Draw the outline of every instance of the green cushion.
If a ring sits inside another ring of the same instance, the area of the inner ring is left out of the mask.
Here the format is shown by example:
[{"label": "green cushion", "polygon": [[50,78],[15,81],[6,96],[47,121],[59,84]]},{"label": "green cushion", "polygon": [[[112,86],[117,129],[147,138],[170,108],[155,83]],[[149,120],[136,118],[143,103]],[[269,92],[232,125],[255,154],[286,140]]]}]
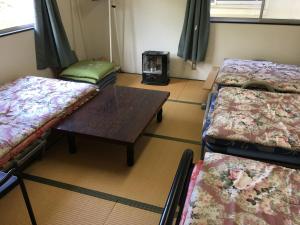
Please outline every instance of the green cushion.
[{"label": "green cushion", "polygon": [[64,78],[67,78],[69,80],[80,81],[90,83],[95,84],[99,81],[94,79],[88,78],[74,77],[70,77],[64,76]]},{"label": "green cushion", "polygon": [[114,70],[114,64],[109,62],[104,61],[92,60],[84,60],[86,61],[81,61],[72,65],[63,71],[60,75],[61,76],[70,79],[85,81],[91,82],[91,79],[93,82],[91,83],[95,83],[107,76],[109,74]]}]

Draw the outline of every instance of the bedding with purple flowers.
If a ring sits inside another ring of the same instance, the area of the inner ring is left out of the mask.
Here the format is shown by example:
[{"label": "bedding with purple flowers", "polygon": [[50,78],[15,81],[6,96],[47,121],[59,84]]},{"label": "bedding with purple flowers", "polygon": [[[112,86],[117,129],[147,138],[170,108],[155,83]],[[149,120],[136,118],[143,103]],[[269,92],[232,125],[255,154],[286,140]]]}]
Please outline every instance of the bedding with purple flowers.
[{"label": "bedding with purple flowers", "polygon": [[31,76],[27,76],[0,87],[0,167],[9,160],[21,151],[33,141],[43,134],[46,130],[52,127],[56,123],[65,115],[72,112],[75,108],[82,104],[94,95],[97,91],[97,87],[93,85],[88,84],[63,81],[55,79]]}]

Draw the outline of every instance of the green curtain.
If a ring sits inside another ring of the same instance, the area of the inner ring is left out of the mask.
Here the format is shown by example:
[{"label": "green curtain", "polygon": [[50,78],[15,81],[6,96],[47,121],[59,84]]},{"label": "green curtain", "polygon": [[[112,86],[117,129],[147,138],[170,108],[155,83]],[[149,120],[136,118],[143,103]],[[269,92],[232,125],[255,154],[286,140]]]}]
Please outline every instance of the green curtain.
[{"label": "green curtain", "polygon": [[187,4],[183,28],[178,49],[178,56],[186,60],[191,60],[195,64],[200,61],[204,61],[208,45],[209,32],[210,28],[210,0],[187,0]]},{"label": "green curtain", "polygon": [[71,49],[67,36],[62,23],[61,18],[56,0],[35,0],[35,12],[36,16],[35,31],[35,42],[36,50],[37,68],[40,69],[50,68],[58,70],[65,68],[78,61],[78,60],[75,54]]}]

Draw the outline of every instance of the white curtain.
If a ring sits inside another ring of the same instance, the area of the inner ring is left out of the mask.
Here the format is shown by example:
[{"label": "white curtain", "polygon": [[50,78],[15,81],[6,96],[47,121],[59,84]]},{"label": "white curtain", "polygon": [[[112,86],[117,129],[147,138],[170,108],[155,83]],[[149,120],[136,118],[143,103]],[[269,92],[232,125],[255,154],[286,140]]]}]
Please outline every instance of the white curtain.
[{"label": "white curtain", "polygon": [[136,35],[134,27],[134,21],[133,4],[132,0],[119,0],[115,2],[118,7],[112,10],[113,35],[113,61],[119,64],[122,70],[131,73],[137,73],[138,71],[137,61],[139,61],[137,58],[138,53],[136,47]]}]

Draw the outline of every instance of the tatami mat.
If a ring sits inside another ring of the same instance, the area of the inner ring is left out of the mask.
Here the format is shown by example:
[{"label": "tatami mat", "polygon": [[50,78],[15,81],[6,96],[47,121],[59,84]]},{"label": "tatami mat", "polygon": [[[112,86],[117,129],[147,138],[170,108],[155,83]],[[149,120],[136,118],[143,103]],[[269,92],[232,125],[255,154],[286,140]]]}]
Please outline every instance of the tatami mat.
[{"label": "tatami mat", "polygon": [[163,119],[161,123],[158,123],[154,120],[147,129],[146,132],[149,133],[157,134],[172,137],[191,140],[195,141],[200,142],[201,138],[201,135],[204,112],[199,105],[190,104],[186,104],[175,102],[168,101],[164,104],[163,109]]},{"label": "tatami mat", "polygon": [[[30,224],[30,220],[26,210],[26,207],[24,201],[22,197],[20,188],[18,187],[11,191],[2,198],[0,200],[0,224],[7,225],[26,225]],[[36,207],[35,205],[34,210]]]},{"label": "tatami mat", "polygon": [[142,79],[140,75],[129,74],[125,73],[120,73],[122,74],[118,74],[117,78],[116,85],[122,86],[133,87],[137,88],[140,87]]},{"label": "tatami mat", "polygon": [[169,91],[170,95],[169,99],[185,101],[189,102],[202,103],[206,101],[207,97],[208,91],[203,89],[204,82],[202,81],[190,80],[171,78],[169,84],[164,86],[154,85],[147,85],[141,83],[142,77],[141,75],[121,73],[122,74],[118,74],[117,85],[124,86],[147,89],[165,91]]},{"label": "tatami mat", "polygon": [[[38,224],[45,225],[86,225],[105,224],[116,203],[72,192],[46,185],[39,184],[34,182],[25,182]],[[0,225],[27,225],[31,224],[19,187],[18,186],[0,200],[0,210],[1,214],[0,221]]]},{"label": "tatami mat", "polygon": [[163,86],[156,85],[152,85],[142,84],[138,87],[140,88],[153,90],[166,91],[170,92],[170,97],[168,98],[176,100],[177,99],[184,88],[186,84],[186,82],[185,80],[172,78],[171,80],[170,78],[170,83],[167,85],[161,85]]},{"label": "tatami mat", "polygon": [[159,214],[154,213],[139,209],[119,204],[116,204],[113,210],[105,224],[106,225],[157,225],[159,224],[160,216]]},{"label": "tatami mat", "polygon": [[203,89],[204,83],[204,81],[195,81],[189,80],[185,82],[187,83],[186,84],[184,88],[177,98],[177,100],[190,102],[203,103],[207,101],[207,99],[209,91]]},{"label": "tatami mat", "polygon": [[79,138],[78,143],[78,154],[70,155],[67,151],[67,145],[65,141],[56,145],[47,153],[42,161],[39,161],[26,170],[26,173],[71,184],[123,197],[142,202],[162,207],[164,204],[183,151],[188,148],[193,149],[195,153],[195,160],[199,159],[200,147],[201,146],[156,138],[142,137],[138,142],[136,148],[136,162],[134,166],[130,168],[126,166],[126,152],[124,147],[116,145],[102,143],[95,139]]}]

